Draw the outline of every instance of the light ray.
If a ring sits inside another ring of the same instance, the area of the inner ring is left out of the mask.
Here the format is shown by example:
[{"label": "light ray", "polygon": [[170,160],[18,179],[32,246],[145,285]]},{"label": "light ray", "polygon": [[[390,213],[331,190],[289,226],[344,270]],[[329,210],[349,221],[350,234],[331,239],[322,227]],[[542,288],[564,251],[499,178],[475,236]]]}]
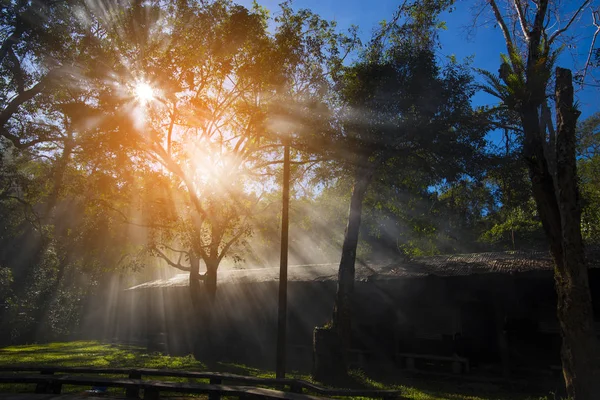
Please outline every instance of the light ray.
[{"label": "light ray", "polygon": [[155,98],[155,92],[154,88],[147,83],[148,82],[140,81],[135,84],[134,89],[134,94],[136,99],[140,104],[144,105],[154,100]]}]

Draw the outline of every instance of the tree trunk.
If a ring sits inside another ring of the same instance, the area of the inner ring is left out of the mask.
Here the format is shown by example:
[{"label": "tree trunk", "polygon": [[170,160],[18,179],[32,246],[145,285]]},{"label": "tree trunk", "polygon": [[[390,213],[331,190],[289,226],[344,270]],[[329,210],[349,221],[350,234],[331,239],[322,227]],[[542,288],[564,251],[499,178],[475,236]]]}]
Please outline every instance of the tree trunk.
[{"label": "tree trunk", "polygon": [[192,322],[193,334],[193,353],[197,360],[204,361],[207,356],[207,350],[210,350],[210,334],[209,329],[210,323],[208,305],[201,300],[207,296],[203,296],[201,283],[202,277],[199,272],[200,264],[200,258],[190,251],[190,272],[189,281],[190,299],[195,317]]},{"label": "tree trunk", "polygon": [[217,277],[218,261],[205,261],[207,269],[204,279],[205,288],[207,293],[208,297],[210,303],[214,303],[216,298],[217,286]]},{"label": "tree trunk", "polygon": [[[332,320],[332,328],[337,334],[344,352],[348,349],[351,344],[351,332],[352,309],[355,274],[355,264],[359,233],[361,222],[363,201],[374,172],[374,167],[370,165],[360,165],[356,167],[354,187],[352,192],[347,226],[344,239],[340,264],[338,274],[338,284]],[[345,359],[345,354],[343,360],[343,365],[339,368],[346,370]]]},{"label": "tree trunk", "polygon": [[190,251],[190,271],[189,282],[190,298],[192,306],[196,314],[202,313],[201,304],[201,287],[200,283],[201,277],[199,271],[200,259]]},{"label": "tree trunk", "polygon": [[573,91],[571,71],[567,69],[557,68],[556,73],[557,152],[556,161],[558,196],[562,229],[562,238],[563,262],[557,265],[555,276],[558,299],[558,315],[563,339],[562,354],[563,371],[568,395],[579,400],[597,398],[599,388],[594,378],[594,371],[596,367],[596,341],[593,323],[593,312],[581,230],[581,210],[577,183],[576,160],[576,126],[579,113],[575,108],[573,102]]},{"label": "tree trunk", "polygon": [[[210,366],[214,365],[219,359],[219,343],[217,333],[214,324],[215,320],[214,309],[216,297],[217,281],[217,274],[218,262],[205,261],[207,270],[204,276],[200,275],[199,271],[200,259],[190,251],[190,291],[191,299],[194,311],[197,317],[194,324],[195,326],[194,353],[195,357]],[[204,281],[203,286],[200,281]]]},{"label": "tree trunk", "polygon": [[525,135],[523,154],[528,166],[537,208],[555,263],[555,281],[558,298],[557,313],[563,340],[562,354],[563,370],[568,394],[573,398],[585,400],[595,398],[594,393],[593,367],[595,362],[596,340],[594,335],[592,306],[580,227],[581,220],[578,197],[575,150],[575,131],[578,114],[573,105],[573,93],[571,71],[558,68],[556,83],[557,107],[557,122],[555,167],[556,174],[554,179],[549,162],[544,151],[545,145],[544,132],[540,131],[539,104],[533,102],[525,103],[521,111],[521,118]]}]

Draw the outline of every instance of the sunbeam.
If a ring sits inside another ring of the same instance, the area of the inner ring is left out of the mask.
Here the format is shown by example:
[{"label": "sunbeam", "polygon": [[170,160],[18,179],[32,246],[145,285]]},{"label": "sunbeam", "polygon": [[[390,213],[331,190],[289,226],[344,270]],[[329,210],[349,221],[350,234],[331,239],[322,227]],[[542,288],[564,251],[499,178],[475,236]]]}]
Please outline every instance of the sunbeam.
[{"label": "sunbeam", "polygon": [[134,92],[136,100],[141,104],[144,105],[154,100],[155,100],[155,89],[151,85],[144,81],[138,81],[134,87]]}]

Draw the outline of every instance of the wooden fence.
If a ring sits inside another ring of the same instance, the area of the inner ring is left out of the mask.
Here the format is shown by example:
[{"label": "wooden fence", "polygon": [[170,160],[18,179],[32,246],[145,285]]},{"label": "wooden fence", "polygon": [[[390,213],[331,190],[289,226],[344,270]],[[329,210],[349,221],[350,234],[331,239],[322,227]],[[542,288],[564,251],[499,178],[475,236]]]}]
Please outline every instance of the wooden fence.
[{"label": "wooden fence", "polygon": [[[328,398],[323,396],[348,397],[362,397],[405,400],[400,391],[382,390],[359,390],[326,388],[303,380],[293,379],[260,378],[226,373],[198,372],[158,369],[138,369],[116,368],[6,366],[0,366],[0,383],[13,383],[36,384],[35,392],[60,394],[64,385],[123,388],[127,398],[139,398],[142,390],[144,400],[157,400],[162,392],[190,394],[207,394],[210,400],[218,400],[222,395],[243,398],[267,398],[293,400],[307,400]],[[210,383],[188,383],[159,380],[144,380],[143,377],[170,377],[208,380]],[[97,376],[102,374],[124,376],[119,378]]]}]

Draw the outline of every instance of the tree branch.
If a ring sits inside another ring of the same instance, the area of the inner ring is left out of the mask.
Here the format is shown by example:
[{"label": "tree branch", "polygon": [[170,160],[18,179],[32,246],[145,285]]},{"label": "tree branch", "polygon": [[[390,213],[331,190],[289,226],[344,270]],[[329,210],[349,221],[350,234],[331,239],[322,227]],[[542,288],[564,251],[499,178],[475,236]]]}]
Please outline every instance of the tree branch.
[{"label": "tree branch", "polygon": [[514,54],[514,45],[508,28],[499,10],[495,0],[488,0],[488,2],[492,8],[495,17],[497,22],[501,29],[503,34],[509,55]]},{"label": "tree branch", "polygon": [[9,63],[11,64],[11,70],[13,74],[14,80],[17,86],[17,92],[20,94],[25,91],[25,82],[22,68],[19,60],[15,54],[12,48],[9,48],[7,54]]},{"label": "tree branch", "polygon": [[194,188],[192,183],[183,170],[161,146],[154,144],[150,144],[151,149],[155,152],[166,168],[180,178],[186,186],[193,204],[197,211],[203,218],[207,218],[207,214],[198,197],[194,192]]},{"label": "tree branch", "polygon": [[162,224],[146,224],[134,222],[129,219],[125,213],[109,204],[106,200],[98,199],[90,199],[89,202],[94,202],[118,214],[121,218],[122,222],[131,225],[146,228],[173,229],[173,226],[166,225]]},{"label": "tree branch", "polygon": [[[300,161],[290,161],[291,166],[292,165],[303,165],[311,163],[317,163],[326,161],[330,161],[330,159],[324,158],[320,158],[318,159],[312,159]],[[282,164],[283,164],[283,160],[275,160],[273,161],[265,162],[252,167],[253,170],[262,168],[273,165]]]},{"label": "tree branch", "polygon": [[25,31],[25,24],[22,16],[17,16],[16,25],[15,29],[11,35],[4,41],[0,47],[0,65],[4,59],[7,55],[12,46],[18,42]]},{"label": "tree branch", "polygon": [[13,143],[14,146],[21,149],[32,146],[34,144],[48,140],[46,139],[39,139],[29,142],[22,143],[20,138],[12,134],[6,129],[6,125],[10,119],[18,110],[21,105],[30,100],[43,91],[53,79],[54,79],[58,72],[56,70],[49,73],[31,88],[20,93],[12,99],[4,109],[0,113],[0,134]]},{"label": "tree branch", "polygon": [[182,256],[181,253],[177,263],[174,262],[155,246],[153,246],[151,250],[157,253],[159,257],[166,261],[168,265],[175,268],[185,272],[190,272],[191,268],[180,264]]},{"label": "tree branch", "polygon": [[520,25],[522,31],[526,41],[529,41],[529,35],[527,23],[522,7],[521,2],[520,0],[512,0],[514,1],[514,5],[517,12],[518,18]]},{"label": "tree branch", "polygon": [[558,30],[553,34],[552,35],[548,41],[548,45],[551,45],[555,39],[567,30],[568,30],[571,25],[574,21],[579,15],[582,11],[584,7],[588,5],[590,2],[590,0],[585,0],[578,9],[569,21],[565,27]]},{"label": "tree branch", "polygon": [[224,246],[218,256],[219,263],[222,260],[229,250],[233,244],[238,241],[245,232],[245,231],[242,227]]},{"label": "tree branch", "polygon": [[185,250],[181,250],[173,248],[167,245],[162,244],[159,246],[161,246],[167,249],[177,253],[185,254],[189,256],[189,251]]},{"label": "tree branch", "polygon": [[593,23],[596,28],[596,30],[594,33],[588,54],[588,55],[582,75],[581,84],[584,82],[591,59],[597,37],[600,32],[600,11],[592,11]]},{"label": "tree branch", "polygon": [[24,209],[28,210],[31,215],[33,219],[27,218],[27,213],[24,212],[26,218],[38,231],[43,236],[42,223],[40,216],[36,213],[32,204],[21,198],[17,196],[10,195],[6,195],[2,197],[6,199],[11,199],[15,200],[24,206]]}]

